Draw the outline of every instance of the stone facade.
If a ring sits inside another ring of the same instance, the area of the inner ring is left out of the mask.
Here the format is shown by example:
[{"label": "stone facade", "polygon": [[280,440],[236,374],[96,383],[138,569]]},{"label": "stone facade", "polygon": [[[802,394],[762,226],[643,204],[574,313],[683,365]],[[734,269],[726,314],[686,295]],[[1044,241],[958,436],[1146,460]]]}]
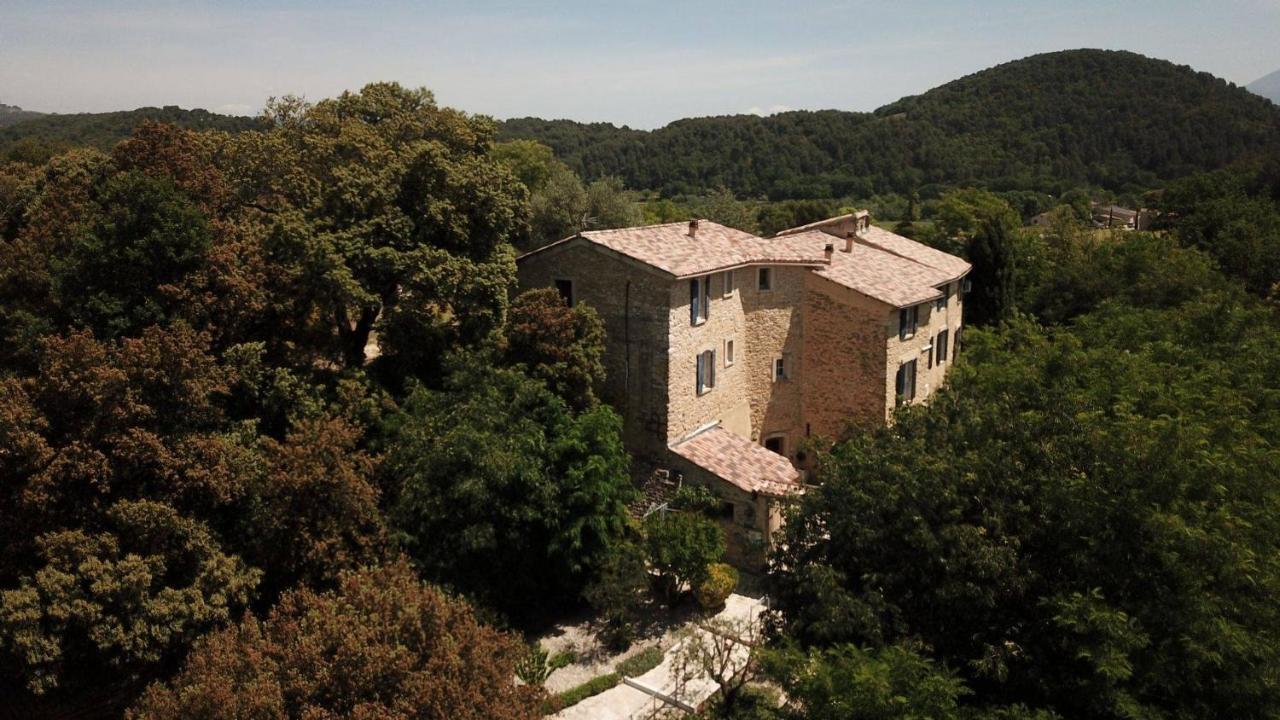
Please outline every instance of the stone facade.
[{"label": "stone facade", "polygon": [[[612,231],[607,244],[579,236],[520,258],[520,289],[553,286],[596,309],[606,326],[606,381],[601,394],[624,417],[624,441],[642,468],[669,468],[676,480],[707,485],[726,503],[722,520],[730,541],[730,559],[744,568],[758,569],[793,491],[763,490],[672,452],[715,426],[757,445],[735,449],[733,458],[764,445],[782,453],[799,469],[808,465],[802,451],[807,437],[838,440],[855,427],[873,427],[890,421],[897,402],[897,373],[902,363],[916,360],[915,402],[921,402],[942,385],[955,353],[962,315],[963,260],[960,278],[950,269],[921,277],[956,279],[937,286],[932,280],[916,288],[912,268],[927,269],[899,252],[938,253],[904,245],[851,252],[868,225],[865,212],[832,219],[821,231],[844,233],[844,238],[817,236],[817,253],[788,264],[735,261],[693,277],[629,256],[624,231]],[[700,235],[654,226],[638,229],[634,239],[650,254],[667,242],[680,247],[679,261],[688,264],[701,253]],[[917,330],[907,338],[898,335],[904,283],[917,311]],[[711,356],[715,378],[699,391],[699,355]],[[757,238],[735,239],[716,225],[717,236],[736,254],[747,241],[770,243]],[[792,247],[814,242],[815,231],[785,237]],[[948,334],[946,361],[937,358],[937,340],[944,329]],[[695,318],[691,308],[692,284],[696,282],[702,312]],[[871,273],[865,288],[849,280],[849,273]],[[732,467],[754,468],[770,464],[754,457]],[[844,274],[816,273],[837,260]],[[905,268],[884,283],[885,266]],[[768,272],[768,288],[762,288],[761,272]],[[942,289],[946,302],[919,299],[939,296]],[[791,480],[798,491],[801,474]],[[894,243],[911,242],[893,235]]]},{"label": "stone facade", "polygon": [[605,354],[606,379],[601,391],[602,398],[618,411],[624,422],[624,442],[633,453],[654,459],[665,453],[668,422],[667,384],[670,365],[668,354],[670,279],[638,263],[597,248],[583,240],[562,246],[535,257],[537,261],[521,263],[518,276],[520,290],[556,286],[556,281],[570,281],[574,301],[587,303],[601,316],[606,332]]}]

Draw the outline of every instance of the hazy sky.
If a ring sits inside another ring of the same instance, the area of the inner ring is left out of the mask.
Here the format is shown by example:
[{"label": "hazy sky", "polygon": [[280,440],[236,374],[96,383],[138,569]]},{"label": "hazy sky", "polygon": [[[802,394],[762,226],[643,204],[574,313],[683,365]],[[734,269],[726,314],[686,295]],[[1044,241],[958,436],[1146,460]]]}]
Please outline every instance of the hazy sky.
[{"label": "hazy sky", "polygon": [[683,117],[799,108],[867,110],[991,65],[1043,51],[1083,47],[1126,49],[1179,62],[1243,85],[1280,67],[1280,0],[1124,0],[859,2],[649,0],[645,2],[391,2],[341,3],[318,0],[192,3],[31,0],[0,0],[0,102],[53,112],[99,111],[170,104],[234,113],[255,113],[269,95],[298,94],[315,100],[380,79],[431,87],[442,103],[503,118],[528,115],[607,121],[649,128]]}]

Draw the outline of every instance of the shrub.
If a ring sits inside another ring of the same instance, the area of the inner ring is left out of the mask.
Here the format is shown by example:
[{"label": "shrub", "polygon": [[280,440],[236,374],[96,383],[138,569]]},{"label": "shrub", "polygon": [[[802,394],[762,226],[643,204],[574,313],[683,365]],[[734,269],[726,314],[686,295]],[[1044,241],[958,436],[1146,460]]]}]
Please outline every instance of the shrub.
[{"label": "shrub", "polygon": [[547,663],[548,673],[565,667],[576,662],[577,656],[575,652],[571,650],[565,650],[557,653],[551,657]]},{"label": "shrub", "polygon": [[603,622],[600,639],[611,649],[619,650],[628,648],[635,634],[635,626],[639,619],[642,608],[647,600],[650,577],[646,567],[644,551],[637,543],[625,542],[614,546],[605,559],[599,576],[585,588],[584,598],[599,614]]},{"label": "shrub", "polygon": [[646,545],[650,564],[659,572],[669,599],[673,594],[681,589],[686,582],[695,585],[700,582],[709,565],[719,561],[725,550],[724,533],[716,523],[698,514],[687,512],[652,513],[645,521]]},{"label": "shrub", "polygon": [[619,684],[623,677],[615,672],[595,677],[575,687],[551,697],[546,703],[544,708],[545,714],[552,714],[612,688]]},{"label": "shrub", "polygon": [[625,677],[637,677],[651,670],[661,663],[664,657],[663,651],[658,646],[651,646],[620,662],[615,668],[617,673]]},{"label": "shrub", "polygon": [[724,604],[730,594],[736,589],[739,578],[738,571],[731,566],[723,563],[713,563],[707,567],[705,575],[695,586],[695,596],[702,608],[709,610],[719,608]]}]

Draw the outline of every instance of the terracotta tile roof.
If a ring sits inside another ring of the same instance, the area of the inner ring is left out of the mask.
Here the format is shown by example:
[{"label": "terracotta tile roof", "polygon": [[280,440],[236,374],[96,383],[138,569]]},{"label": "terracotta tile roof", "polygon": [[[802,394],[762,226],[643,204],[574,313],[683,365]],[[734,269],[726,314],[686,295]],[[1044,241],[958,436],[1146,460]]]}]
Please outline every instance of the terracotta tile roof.
[{"label": "terracotta tile roof", "polygon": [[719,426],[715,426],[671,447],[674,453],[745,491],[777,496],[804,492],[799,473],[786,458]]},{"label": "terracotta tile roof", "polygon": [[868,216],[869,212],[865,209],[842,215],[820,220],[796,227],[780,231],[776,235],[780,237],[804,232],[828,226],[837,225],[844,221]]},{"label": "terracotta tile roof", "polygon": [[947,273],[949,281],[955,279],[971,270],[971,265],[963,259],[921,243],[872,225],[863,233],[858,236],[858,241]]},{"label": "terracotta tile roof", "polygon": [[784,264],[823,265],[826,261],[822,246],[814,248],[811,243],[796,243],[787,238],[768,240],[706,220],[700,220],[695,236],[689,237],[689,223],[683,222],[609,230],[586,231],[523,255],[521,259],[580,237],[679,277],[694,276],[748,264]]},{"label": "terracotta tile roof", "polygon": [[836,246],[829,266],[816,270],[817,274],[858,292],[896,307],[908,306],[939,298],[941,294],[937,286],[953,279],[951,274],[856,241],[847,252],[844,242],[820,231],[809,231],[790,236],[797,241],[807,241],[817,248],[833,242]]}]

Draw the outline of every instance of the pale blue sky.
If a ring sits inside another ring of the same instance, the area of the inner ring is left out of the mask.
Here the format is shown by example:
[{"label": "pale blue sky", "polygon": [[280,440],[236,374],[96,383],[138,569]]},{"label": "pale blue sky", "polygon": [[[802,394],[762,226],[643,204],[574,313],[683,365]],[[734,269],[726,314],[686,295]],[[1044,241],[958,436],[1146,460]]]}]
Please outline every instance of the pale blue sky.
[{"label": "pale blue sky", "polygon": [[962,0],[781,2],[741,1],[559,2],[331,2],[327,0],[192,3],[31,0],[0,0],[0,102],[53,112],[99,111],[168,104],[239,113],[255,113],[268,96],[291,93],[318,99],[383,78],[432,88],[442,103],[499,117],[533,115],[654,127],[682,117],[797,108],[867,110],[994,64],[1039,52],[1078,47],[1125,49],[1171,60],[1244,84],[1280,67],[1280,0],[1090,0],[969,2]]}]

